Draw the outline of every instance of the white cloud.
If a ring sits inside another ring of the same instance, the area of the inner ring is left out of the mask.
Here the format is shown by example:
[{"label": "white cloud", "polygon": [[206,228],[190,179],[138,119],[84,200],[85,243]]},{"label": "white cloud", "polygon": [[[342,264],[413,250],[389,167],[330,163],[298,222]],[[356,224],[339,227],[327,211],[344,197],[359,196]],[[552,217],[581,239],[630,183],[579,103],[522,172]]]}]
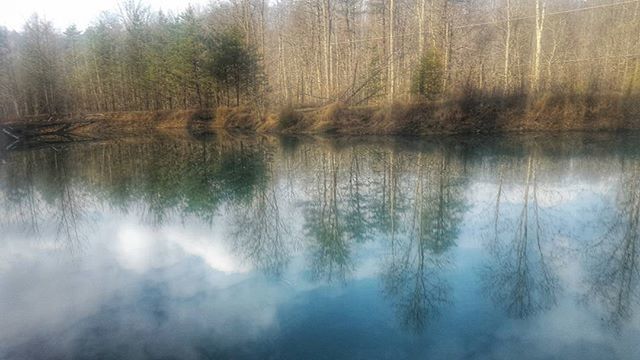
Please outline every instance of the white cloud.
[{"label": "white cloud", "polygon": [[191,229],[171,227],[163,230],[162,232],[167,239],[180,248],[187,254],[199,257],[211,268],[226,274],[239,273],[245,273],[251,270],[251,267],[241,261],[238,257],[233,255],[229,245],[223,241],[221,233],[214,228],[210,229],[205,232],[195,231]]}]

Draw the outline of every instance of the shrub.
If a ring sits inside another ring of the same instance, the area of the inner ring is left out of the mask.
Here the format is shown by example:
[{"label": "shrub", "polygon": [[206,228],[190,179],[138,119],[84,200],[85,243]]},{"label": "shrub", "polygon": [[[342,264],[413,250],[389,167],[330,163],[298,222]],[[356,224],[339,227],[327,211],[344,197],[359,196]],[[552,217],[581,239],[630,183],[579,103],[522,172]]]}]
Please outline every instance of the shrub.
[{"label": "shrub", "polygon": [[300,114],[292,107],[289,106],[282,109],[279,115],[278,125],[278,129],[282,130],[290,128],[296,125],[300,122]]}]

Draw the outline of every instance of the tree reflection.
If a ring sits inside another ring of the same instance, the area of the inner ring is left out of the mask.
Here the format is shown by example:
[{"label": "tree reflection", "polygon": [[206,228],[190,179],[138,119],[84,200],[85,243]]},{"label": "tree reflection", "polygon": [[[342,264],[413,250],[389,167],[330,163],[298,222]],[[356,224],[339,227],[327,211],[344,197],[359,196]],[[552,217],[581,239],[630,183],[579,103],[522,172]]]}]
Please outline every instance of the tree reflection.
[{"label": "tree reflection", "polygon": [[525,182],[522,187],[521,202],[515,205],[515,209],[507,209],[507,213],[517,214],[516,219],[501,218],[501,203],[503,195],[503,182],[504,170],[500,175],[497,193],[494,227],[494,237],[489,246],[489,252],[491,256],[491,262],[483,271],[485,286],[496,302],[504,306],[510,316],[518,318],[525,318],[541,310],[550,308],[556,302],[556,293],[558,289],[558,280],[545,253],[543,243],[545,239],[543,224],[540,218],[540,208],[538,200],[538,186],[536,170],[538,164],[535,155],[529,155],[526,164]]},{"label": "tree reflection", "polygon": [[306,234],[311,241],[310,245],[311,251],[311,271],[314,279],[320,279],[344,281],[353,267],[351,256],[351,249],[347,235],[347,227],[344,216],[339,209],[338,183],[339,161],[333,152],[329,154],[323,153],[320,162],[319,175],[315,184],[312,196],[304,213]]},{"label": "tree reflection", "polygon": [[[236,204],[233,218],[234,228],[232,235],[234,242],[234,249],[242,256],[263,272],[275,277],[280,277],[283,273],[290,260],[291,254],[291,242],[289,238],[290,228],[286,223],[281,210],[278,190],[276,184],[265,177],[257,188],[253,197],[248,201]],[[273,179],[273,168],[271,163],[268,172]]]},{"label": "tree reflection", "polygon": [[108,189],[109,201],[121,203],[121,207],[124,211],[133,203],[139,202],[143,207],[142,216],[145,221],[155,226],[160,226],[168,220],[177,217],[194,217],[210,224],[218,209],[225,203],[233,203],[251,200],[255,192],[265,185],[265,152],[240,144],[199,141],[166,143],[162,140],[148,144],[132,144],[124,147],[108,145],[103,150],[109,154],[109,179],[101,177],[95,180],[103,187]]},{"label": "tree reflection", "polygon": [[357,242],[362,242],[368,240],[371,234],[371,230],[368,212],[368,200],[363,192],[363,187],[362,183],[360,154],[356,148],[352,148],[350,154],[350,158],[348,170],[348,181],[346,195],[346,210],[345,215],[346,221],[346,232]]},{"label": "tree reflection", "polygon": [[12,159],[7,165],[4,179],[6,183],[2,190],[3,204],[3,210],[6,214],[3,220],[15,223],[30,236],[39,237],[48,236],[72,252],[80,249],[87,235],[86,203],[80,184],[74,184],[67,152],[54,151],[50,149],[41,149],[36,151],[27,151],[14,153]]},{"label": "tree reflection", "polygon": [[61,239],[73,249],[78,249],[82,247],[87,237],[89,225],[86,216],[87,214],[86,203],[89,199],[80,192],[80,187],[73,183],[74,176],[71,172],[66,156],[59,158],[57,153],[54,154],[56,170],[53,172],[55,180],[55,196],[56,208],[55,217],[57,224],[57,238]]},{"label": "tree reflection", "polygon": [[464,208],[463,197],[463,188],[458,167],[452,166],[447,153],[441,151],[434,154],[420,154],[417,160],[414,195],[410,204],[410,216],[402,234],[391,241],[391,253],[382,275],[384,291],[393,301],[403,325],[413,332],[422,332],[430,319],[436,314],[439,308],[448,302],[450,289],[447,283],[441,276],[441,272],[449,262],[447,251],[455,242]]},{"label": "tree reflection", "polygon": [[402,191],[401,177],[405,169],[404,158],[397,155],[395,149],[391,149],[390,151],[378,152],[371,153],[377,163],[381,165],[376,171],[377,176],[373,191],[377,194],[372,198],[373,220],[373,224],[377,231],[390,237],[394,241],[400,220],[400,216],[404,210],[405,198]]},{"label": "tree reflection", "polygon": [[95,205],[112,207],[126,213],[136,209],[142,221],[160,227],[169,220],[191,217],[210,223],[222,204],[249,203],[267,187],[265,165],[267,161],[265,149],[232,142],[227,143],[187,141],[167,141],[163,138],[150,141],[132,142],[109,142],[59,149],[47,148],[14,152],[3,168],[2,209],[11,216],[3,219],[20,225],[32,234],[51,235],[73,248],[81,246],[90,231],[90,208]]},{"label": "tree reflection", "polygon": [[611,223],[606,234],[591,247],[589,253],[591,259],[589,269],[590,297],[600,302],[605,308],[608,313],[607,320],[610,324],[617,327],[632,316],[633,306],[640,303],[640,293],[638,285],[640,280],[640,162],[623,162],[621,179],[616,198],[615,213],[611,219]]},{"label": "tree reflection", "polygon": [[[4,164],[2,174],[3,178],[0,184],[2,184],[2,190],[0,193],[3,213],[1,218],[3,223],[7,225],[14,224],[22,228],[30,235],[37,235],[40,231],[40,219],[42,215],[42,204],[35,185],[33,161],[28,158],[34,155],[27,156],[24,152],[20,159],[12,158],[10,163]],[[15,163],[21,163],[22,166],[16,166]]]}]

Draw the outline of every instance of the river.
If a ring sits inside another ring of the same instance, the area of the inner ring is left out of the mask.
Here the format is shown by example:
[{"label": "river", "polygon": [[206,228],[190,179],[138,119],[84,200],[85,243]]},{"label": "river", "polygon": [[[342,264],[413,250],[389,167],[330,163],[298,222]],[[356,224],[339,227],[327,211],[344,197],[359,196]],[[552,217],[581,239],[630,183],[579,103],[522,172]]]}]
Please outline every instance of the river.
[{"label": "river", "polygon": [[435,138],[287,138],[220,134],[207,136],[158,135],[0,153],[0,359],[516,359],[638,359],[640,344],[640,134],[547,134]]}]

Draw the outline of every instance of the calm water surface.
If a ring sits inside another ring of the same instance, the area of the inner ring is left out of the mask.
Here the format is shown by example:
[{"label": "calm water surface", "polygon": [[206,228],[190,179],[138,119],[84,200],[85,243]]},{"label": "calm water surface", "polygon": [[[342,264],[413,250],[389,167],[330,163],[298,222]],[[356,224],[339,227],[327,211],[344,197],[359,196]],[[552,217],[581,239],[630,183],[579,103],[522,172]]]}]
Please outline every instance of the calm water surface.
[{"label": "calm water surface", "polygon": [[346,139],[317,139],[215,136],[197,139],[169,136],[74,145],[63,149],[34,149],[0,153],[0,359],[584,359],[639,359],[640,353],[640,152],[638,135],[572,135],[415,140],[394,138]]}]

